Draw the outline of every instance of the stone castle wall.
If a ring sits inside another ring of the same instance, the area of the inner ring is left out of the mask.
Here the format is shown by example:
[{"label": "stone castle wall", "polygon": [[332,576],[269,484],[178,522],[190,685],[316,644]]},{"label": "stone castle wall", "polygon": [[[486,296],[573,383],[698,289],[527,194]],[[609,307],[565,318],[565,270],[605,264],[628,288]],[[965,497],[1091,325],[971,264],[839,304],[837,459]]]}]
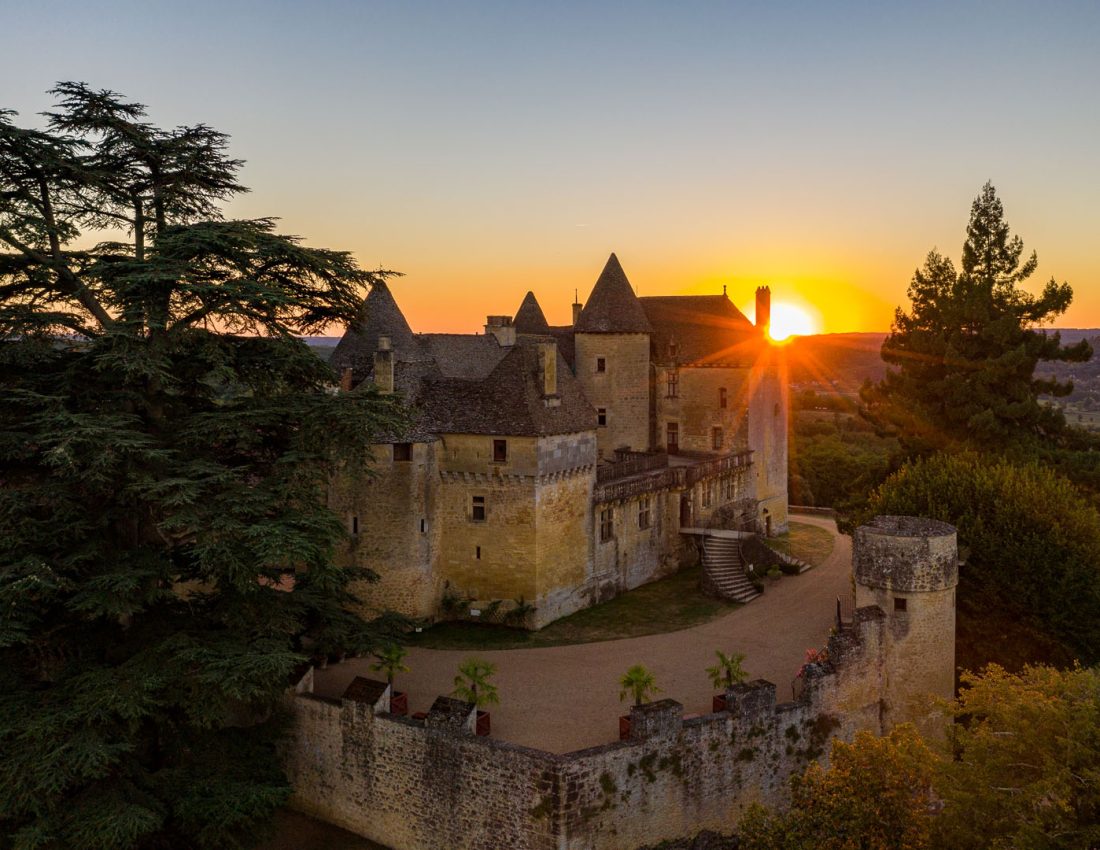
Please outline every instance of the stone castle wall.
[{"label": "stone castle wall", "polygon": [[370,616],[384,610],[397,610],[412,616],[429,617],[437,610],[442,581],[434,568],[440,542],[440,527],[436,520],[436,511],[439,501],[439,479],[436,456],[436,442],[411,444],[409,461],[394,460],[393,446],[386,443],[371,447],[372,462],[367,470],[347,470],[333,478],[329,490],[329,505],[344,521],[352,537],[338,555],[338,561],[372,569],[380,580],[351,587],[365,602],[362,613]]},{"label": "stone castle wall", "polygon": [[[679,448],[684,451],[711,452],[715,451],[734,452],[748,448],[749,368],[684,366],[676,368],[658,366],[655,370],[654,393],[657,439],[659,445],[667,448],[667,426],[671,421],[678,425]],[[668,396],[669,371],[675,371],[678,377],[677,396]],[[723,442],[716,450],[713,440],[714,427],[721,428]],[[725,392],[726,407],[720,405],[722,388]]]},{"label": "stone castle wall", "polygon": [[900,712],[905,716],[935,717],[929,710],[928,694],[949,697],[954,689],[955,590],[958,578],[956,532],[952,526],[933,520],[904,517],[882,516],[856,530],[853,563],[856,579],[856,605],[875,605],[885,612],[885,626],[897,659],[884,684],[887,719]]},{"label": "stone castle wall", "polygon": [[[650,382],[650,343],[648,334],[602,334],[576,333],[575,338],[575,373],[587,399],[594,408],[606,410],[607,424],[596,429],[600,456],[610,458],[617,448],[628,447],[639,452],[649,449]],[[597,372],[597,358],[604,358],[606,371]]]},{"label": "stone castle wall", "polygon": [[755,801],[781,806],[787,798],[789,777],[826,752],[832,736],[850,737],[859,729],[882,732],[881,695],[888,650],[881,610],[860,609],[853,626],[830,640],[831,664],[808,667],[800,700],[776,705],[776,686],[759,681],[730,690],[728,711],[684,719],[681,705],[669,699],[632,711],[634,738],[560,756],[471,735],[468,724],[433,712],[425,722],[394,717],[362,702],[323,700],[306,693],[290,698],[297,725],[287,750],[288,769],[294,789],[294,807],[398,850],[625,850],[695,834],[701,829],[732,832],[744,807]]},{"label": "stone castle wall", "polygon": [[760,530],[766,530],[765,516],[770,517],[771,534],[783,533],[788,527],[787,485],[788,481],[788,431],[789,395],[785,361],[781,353],[774,349],[765,349],[751,370],[749,384],[749,445],[754,450],[755,492],[760,518]]}]

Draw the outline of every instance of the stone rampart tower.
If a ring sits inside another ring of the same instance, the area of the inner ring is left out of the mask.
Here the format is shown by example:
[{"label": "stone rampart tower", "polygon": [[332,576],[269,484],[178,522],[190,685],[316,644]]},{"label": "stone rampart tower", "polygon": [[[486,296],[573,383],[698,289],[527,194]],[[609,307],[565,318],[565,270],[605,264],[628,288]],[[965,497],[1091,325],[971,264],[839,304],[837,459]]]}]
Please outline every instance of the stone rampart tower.
[{"label": "stone rampart tower", "polygon": [[652,329],[644,310],[615,255],[611,254],[575,324],[575,372],[587,399],[597,410],[599,421],[597,432],[598,449],[602,457],[610,457],[616,449],[627,447],[636,451],[649,450],[650,384],[650,336]]},{"label": "stone rampart tower", "polygon": [[903,516],[880,516],[855,531],[853,556],[857,607],[876,605],[885,613],[883,666],[883,731],[902,722],[915,721],[919,727],[928,716],[928,694],[949,699],[954,693],[955,661],[955,591],[958,580],[956,528],[935,520]]}]

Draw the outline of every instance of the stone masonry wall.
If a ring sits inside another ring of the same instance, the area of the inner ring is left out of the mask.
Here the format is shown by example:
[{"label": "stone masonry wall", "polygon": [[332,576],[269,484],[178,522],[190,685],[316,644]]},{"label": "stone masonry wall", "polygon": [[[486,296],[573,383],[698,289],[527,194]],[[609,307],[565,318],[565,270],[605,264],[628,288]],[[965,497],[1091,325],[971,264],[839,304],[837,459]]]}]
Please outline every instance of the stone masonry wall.
[{"label": "stone masonry wall", "polygon": [[345,522],[353,537],[338,554],[340,561],[371,569],[381,578],[378,582],[352,586],[363,602],[363,613],[370,615],[382,610],[394,610],[415,617],[426,617],[434,614],[440,595],[440,579],[434,568],[441,532],[434,517],[439,493],[439,478],[436,463],[436,447],[434,443],[413,443],[409,461],[394,460],[393,445],[377,444],[371,448],[372,460],[367,470],[347,470],[334,478],[329,489],[329,505]]},{"label": "stone masonry wall", "polygon": [[685,720],[680,703],[668,699],[632,711],[633,739],[559,756],[469,734],[469,725],[398,718],[352,700],[326,701],[305,693],[289,697],[297,722],[285,752],[296,808],[398,850],[627,850],[695,834],[702,829],[732,832],[743,809],[753,800],[781,806],[787,798],[789,777],[826,752],[831,737],[849,738],[859,729],[882,732],[881,699],[886,648],[881,610],[859,609],[853,626],[830,639],[830,664],[808,667],[800,700],[776,705],[776,686],[762,681],[736,687],[727,694],[729,710]]},{"label": "stone masonry wall", "polygon": [[[637,452],[649,449],[650,379],[650,343],[648,334],[601,334],[579,333],[575,335],[575,373],[587,399],[594,408],[606,410],[607,424],[597,428],[598,447],[602,457],[609,458],[617,448],[628,446]],[[605,372],[597,372],[597,358],[605,358]]]},{"label": "stone masonry wall", "polygon": [[[678,391],[675,397],[668,397],[668,377],[671,367],[657,366],[654,387],[657,440],[662,447],[667,447],[667,424],[674,421],[678,426],[679,449],[703,452],[721,451],[727,453],[743,450],[748,447],[749,368],[681,366],[675,370],[678,376]],[[713,430],[716,426],[722,429],[723,444],[716,450],[713,441]],[[726,389],[726,407],[720,405],[721,389]]]},{"label": "stone masonry wall", "polygon": [[753,450],[754,468],[756,475],[756,498],[759,506],[761,531],[766,529],[765,516],[771,517],[771,533],[777,534],[788,530],[788,441],[789,394],[785,358],[780,349],[770,347],[765,349],[752,368],[749,384],[749,447]]}]

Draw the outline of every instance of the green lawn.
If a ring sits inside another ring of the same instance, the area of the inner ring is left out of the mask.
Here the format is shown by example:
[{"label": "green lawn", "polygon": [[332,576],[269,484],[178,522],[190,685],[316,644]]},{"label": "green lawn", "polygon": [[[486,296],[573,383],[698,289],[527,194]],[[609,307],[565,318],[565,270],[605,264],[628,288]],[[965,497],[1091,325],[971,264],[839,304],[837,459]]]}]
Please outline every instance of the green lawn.
[{"label": "green lawn", "polygon": [[602,641],[676,631],[707,622],[738,608],[739,604],[704,596],[699,589],[701,567],[692,567],[665,579],[642,586],[605,603],[581,611],[557,621],[537,632],[529,632],[502,626],[460,622],[438,624],[410,637],[409,645],[437,649],[485,650],[542,647]]},{"label": "green lawn", "polygon": [[791,521],[788,532],[765,541],[772,548],[789,554],[814,566],[821,565],[833,551],[834,537],[827,529],[814,525]]}]

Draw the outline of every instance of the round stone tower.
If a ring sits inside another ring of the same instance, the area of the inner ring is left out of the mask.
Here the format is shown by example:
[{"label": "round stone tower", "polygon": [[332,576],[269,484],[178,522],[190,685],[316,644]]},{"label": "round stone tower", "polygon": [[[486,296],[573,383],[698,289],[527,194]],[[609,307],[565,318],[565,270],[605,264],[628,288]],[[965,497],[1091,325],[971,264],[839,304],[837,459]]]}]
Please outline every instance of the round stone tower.
[{"label": "round stone tower", "polygon": [[906,516],[880,516],[855,530],[853,556],[857,607],[878,606],[885,614],[883,668],[883,731],[907,720],[927,727],[930,723],[928,695],[946,698],[953,697],[955,674],[955,591],[958,580],[958,565],[956,528],[940,521]]}]

